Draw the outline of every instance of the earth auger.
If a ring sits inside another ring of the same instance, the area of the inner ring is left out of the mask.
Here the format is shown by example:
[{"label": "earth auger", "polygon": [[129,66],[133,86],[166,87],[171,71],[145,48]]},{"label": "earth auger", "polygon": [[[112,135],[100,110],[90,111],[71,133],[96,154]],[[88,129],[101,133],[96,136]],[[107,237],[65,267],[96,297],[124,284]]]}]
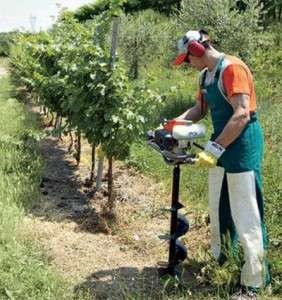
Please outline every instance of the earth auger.
[{"label": "earth auger", "polygon": [[192,151],[193,145],[203,150],[203,147],[195,142],[195,140],[204,136],[205,134],[205,127],[200,124],[194,124],[190,121],[174,119],[168,121],[164,120],[162,124],[162,128],[147,133],[148,143],[152,148],[161,154],[166,164],[173,166],[171,207],[167,210],[171,212],[170,227],[170,233],[167,238],[169,241],[169,251],[167,267],[160,269],[160,276],[168,275],[180,277],[180,271],[179,264],[185,260],[187,256],[187,250],[178,238],[186,234],[189,229],[189,221],[185,218],[187,217],[177,212],[185,206],[179,202],[180,165],[187,164],[194,164],[197,160],[196,156]]}]

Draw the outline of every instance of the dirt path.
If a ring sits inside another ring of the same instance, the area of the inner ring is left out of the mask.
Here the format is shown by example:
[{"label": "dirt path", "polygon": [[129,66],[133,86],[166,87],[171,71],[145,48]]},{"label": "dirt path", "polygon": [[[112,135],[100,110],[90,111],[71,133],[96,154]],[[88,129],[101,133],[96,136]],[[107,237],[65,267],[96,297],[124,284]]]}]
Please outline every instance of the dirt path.
[{"label": "dirt path", "polygon": [[[115,180],[117,189],[119,222],[117,228],[113,228],[109,234],[109,227],[100,215],[98,207],[101,207],[106,198],[101,193],[93,196],[90,189],[86,188],[83,183],[90,171],[84,166],[76,167],[74,160],[67,152],[67,145],[49,136],[41,143],[41,149],[45,164],[44,176],[41,184],[42,196],[41,200],[26,220],[26,224],[33,236],[41,242],[57,269],[72,280],[77,287],[91,287],[96,297],[101,298],[120,295],[127,289],[141,289],[148,288],[148,284],[156,286],[158,282],[156,268],[159,260],[166,260],[167,250],[157,236],[168,230],[168,218],[160,215],[152,219],[152,213],[156,211],[156,198],[152,199],[161,189],[159,185],[149,183],[147,179],[121,166],[115,168]],[[123,216],[126,223],[122,222]]]}]

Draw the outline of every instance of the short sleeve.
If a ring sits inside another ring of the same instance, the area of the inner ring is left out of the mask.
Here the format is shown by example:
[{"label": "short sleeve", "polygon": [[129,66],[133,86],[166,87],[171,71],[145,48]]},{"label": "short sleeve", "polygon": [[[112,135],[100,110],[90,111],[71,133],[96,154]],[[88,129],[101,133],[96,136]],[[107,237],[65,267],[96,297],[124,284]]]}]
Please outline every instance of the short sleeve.
[{"label": "short sleeve", "polygon": [[249,77],[247,71],[244,67],[243,65],[237,64],[232,64],[228,66],[227,66],[223,73],[223,85],[228,98],[229,100],[235,94],[245,94],[250,95],[251,91],[249,80]]}]

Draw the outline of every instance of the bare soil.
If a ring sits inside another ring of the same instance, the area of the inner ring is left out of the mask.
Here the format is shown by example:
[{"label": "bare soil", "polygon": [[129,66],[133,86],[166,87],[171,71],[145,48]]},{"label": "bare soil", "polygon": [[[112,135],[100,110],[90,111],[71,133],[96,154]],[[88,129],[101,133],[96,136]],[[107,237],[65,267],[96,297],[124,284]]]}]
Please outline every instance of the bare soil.
[{"label": "bare soil", "polygon": [[[127,294],[138,293],[156,299],[160,285],[157,269],[167,261],[168,248],[167,242],[159,239],[159,235],[168,233],[169,227],[169,214],[160,210],[164,206],[168,207],[170,202],[170,195],[165,193],[165,189],[162,184],[144,176],[136,171],[119,162],[115,163],[114,172],[115,191],[117,202],[117,222],[110,221],[103,213],[107,200],[106,182],[105,173],[101,191],[96,193],[93,187],[89,188],[85,184],[90,172],[89,165],[90,146],[84,142],[82,148],[82,163],[78,168],[73,156],[68,153],[68,139],[61,140],[50,136],[42,141],[40,146],[45,165],[41,186],[41,198],[25,220],[25,231],[28,236],[39,241],[50,259],[51,264],[68,279],[72,282],[75,292],[84,289],[90,289],[94,299],[124,299]],[[198,246],[207,240],[207,231],[192,224],[191,229],[183,241],[189,245],[190,256],[198,250]],[[194,219],[190,212],[188,217]]]}]

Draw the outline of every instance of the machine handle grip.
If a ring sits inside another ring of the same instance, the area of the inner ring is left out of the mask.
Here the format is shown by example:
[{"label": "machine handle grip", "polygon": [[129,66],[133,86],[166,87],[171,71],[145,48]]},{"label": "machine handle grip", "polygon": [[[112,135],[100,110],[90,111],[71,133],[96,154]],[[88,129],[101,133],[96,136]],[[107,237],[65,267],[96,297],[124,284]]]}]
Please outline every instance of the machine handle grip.
[{"label": "machine handle grip", "polygon": [[193,142],[193,146],[194,145],[200,149],[203,150],[205,149],[205,147],[197,143]]}]

